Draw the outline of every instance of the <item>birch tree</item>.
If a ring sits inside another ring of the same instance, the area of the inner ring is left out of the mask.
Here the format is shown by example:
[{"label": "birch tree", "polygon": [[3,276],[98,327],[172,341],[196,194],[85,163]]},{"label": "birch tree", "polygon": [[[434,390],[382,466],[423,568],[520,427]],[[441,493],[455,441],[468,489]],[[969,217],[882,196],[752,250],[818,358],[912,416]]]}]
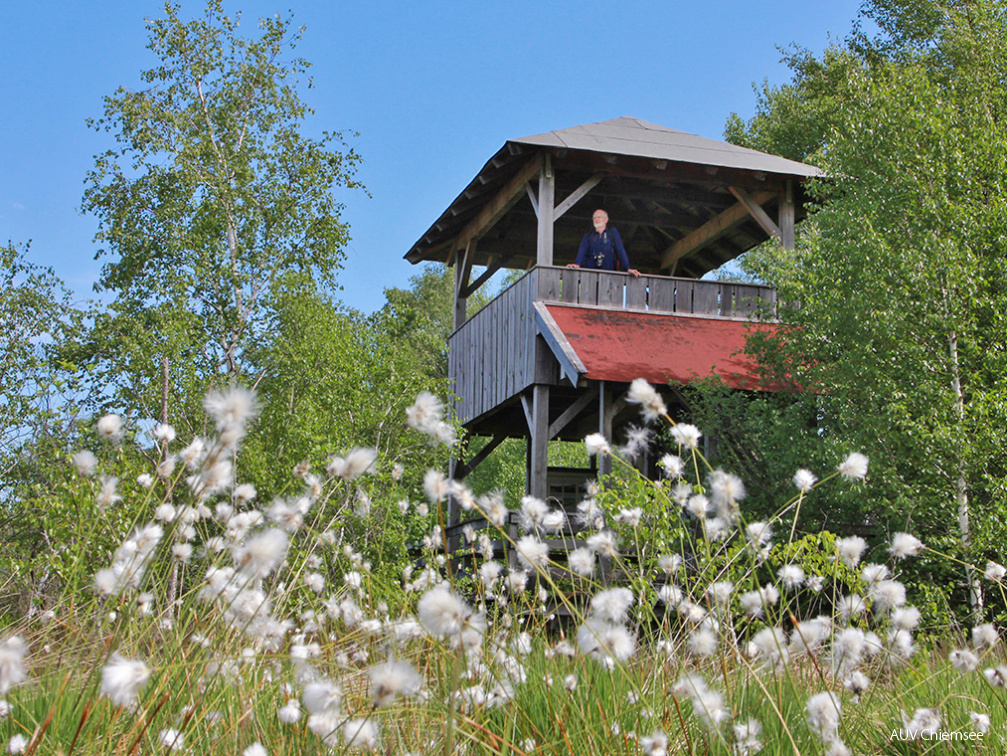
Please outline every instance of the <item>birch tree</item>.
[{"label": "birch tree", "polygon": [[[149,47],[158,64],[141,74],[144,89],[121,88],[105,99],[103,115],[90,125],[113,136],[116,145],[98,156],[87,178],[82,209],[98,217],[99,258],[106,259],[97,288],[114,296],[105,326],[110,332],[131,331],[142,343],[131,362],[134,377],[157,390],[165,359],[199,366],[203,382],[232,380],[248,372],[244,346],[268,321],[267,295],[279,275],[292,271],[306,271],[323,285],[331,285],[343,257],[349,229],[342,218],[342,194],[360,186],[354,177],[359,158],[337,132],[306,136],[305,120],[312,112],[299,95],[309,64],[294,53],[301,34],[286,17],[260,19],[255,36],[239,34],[240,15],[226,16],[220,0],[209,0],[201,18],[185,22],[178,5],[166,4],[163,17],[148,21]],[[93,350],[96,359],[107,359],[115,344]],[[184,337],[189,346],[183,358],[180,346],[160,347]]]}]

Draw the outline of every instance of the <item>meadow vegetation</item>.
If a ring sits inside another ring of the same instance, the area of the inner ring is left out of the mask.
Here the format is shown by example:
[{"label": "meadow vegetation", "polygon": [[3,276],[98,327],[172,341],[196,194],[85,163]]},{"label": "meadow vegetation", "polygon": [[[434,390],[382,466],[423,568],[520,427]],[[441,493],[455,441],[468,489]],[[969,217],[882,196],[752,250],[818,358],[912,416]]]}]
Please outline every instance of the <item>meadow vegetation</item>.
[{"label": "meadow vegetation", "polygon": [[[63,589],[9,626],[0,651],[4,743],[11,753],[189,753],[296,754],[360,751],[388,753],[826,753],[923,752],[942,744],[1002,752],[1007,658],[992,623],[927,633],[899,578],[904,565],[930,549],[908,532],[870,549],[862,538],[799,531],[801,508],[824,487],[867,485],[869,459],[852,452],[828,470],[793,472],[793,495],[771,517],[756,522],[746,516],[744,483],[730,472],[711,468],[700,452],[701,430],[672,421],[655,389],[638,380],[630,392],[648,421],[668,424],[674,443],[661,481],[614,475],[569,513],[530,497],[511,503],[495,492],[472,492],[433,467],[409,483],[408,462],[363,447],[291,470],[292,486],[281,496],[261,501],[253,485],[240,482],[239,449],[258,408],[253,394],[240,388],[210,394],[205,403],[213,432],[182,447],[170,425],[155,426],[147,442],[163,454],[133,481],[119,477],[127,424],[113,414],[98,420],[99,452],[79,451],[65,461],[65,487],[87,512],[81,547],[61,567]],[[424,392],[399,419],[431,444],[454,444],[455,434],[438,399]],[[462,549],[449,553],[443,527],[447,497],[492,523],[485,530],[466,529]],[[404,533],[397,561],[368,557],[367,532],[389,529]],[[588,454],[611,454],[628,472],[634,450],[596,435],[584,439]],[[1007,570],[992,563],[975,566],[998,591]],[[372,498],[370,479],[384,475],[395,485]],[[110,560],[92,546],[103,538],[119,539]],[[510,542],[504,525],[514,509],[522,535]],[[632,497],[639,507],[619,507],[620,497]]]}]

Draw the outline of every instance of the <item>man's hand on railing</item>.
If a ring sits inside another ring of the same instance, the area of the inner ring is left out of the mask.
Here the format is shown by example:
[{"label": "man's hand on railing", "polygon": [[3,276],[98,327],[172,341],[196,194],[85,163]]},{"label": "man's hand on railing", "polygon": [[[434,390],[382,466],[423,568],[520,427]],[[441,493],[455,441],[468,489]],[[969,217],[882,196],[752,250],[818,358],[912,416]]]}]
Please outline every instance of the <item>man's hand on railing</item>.
[{"label": "man's hand on railing", "polygon": [[581,267],[577,264],[575,263],[572,263],[568,264],[564,267],[571,268],[579,268]]}]

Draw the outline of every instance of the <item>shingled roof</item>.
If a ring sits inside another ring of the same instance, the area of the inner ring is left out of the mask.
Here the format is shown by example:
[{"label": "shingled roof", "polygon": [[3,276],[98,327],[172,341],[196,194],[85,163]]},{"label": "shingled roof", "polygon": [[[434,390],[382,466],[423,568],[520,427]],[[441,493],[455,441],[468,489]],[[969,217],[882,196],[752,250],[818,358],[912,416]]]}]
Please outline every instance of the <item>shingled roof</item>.
[{"label": "shingled roof", "polygon": [[700,165],[732,168],[808,178],[820,176],[822,171],[812,166],[755,150],[669,128],[633,117],[621,117],[613,119],[511,140],[512,143],[648,158]]},{"label": "shingled roof", "polygon": [[743,207],[746,201],[769,219],[777,217],[784,193],[792,191],[798,220],[804,216],[804,184],[822,173],[812,166],[629,117],[620,118],[508,140],[405,255],[410,262],[439,261],[452,265],[460,248],[477,239],[473,264],[524,269],[536,262],[537,212],[532,199],[538,171],[547,160],[555,174],[555,195],[557,204],[593,179],[591,189],[572,202],[554,224],[555,262],[571,262],[582,234],[590,228],[590,215],[596,207],[605,207],[625,241],[633,265],[643,271],[697,277],[768,239],[765,224]]}]

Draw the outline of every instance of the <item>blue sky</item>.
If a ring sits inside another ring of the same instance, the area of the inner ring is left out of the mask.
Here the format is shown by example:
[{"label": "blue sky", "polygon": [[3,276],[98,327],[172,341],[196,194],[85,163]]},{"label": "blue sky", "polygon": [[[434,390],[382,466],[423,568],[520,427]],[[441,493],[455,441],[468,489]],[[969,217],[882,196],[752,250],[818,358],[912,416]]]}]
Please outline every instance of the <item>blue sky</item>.
[{"label": "blue sky", "polygon": [[[731,111],[747,117],[754,111],[753,82],[788,80],[777,46],[801,45],[819,53],[831,38],[842,39],[851,29],[861,0],[708,1],[622,2],[360,2],[224,1],[227,11],[243,11],[242,26],[252,34],[258,17],[293,11],[295,23],[307,27],[298,52],[312,63],[313,88],[302,93],[315,112],[308,129],[360,132],[351,142],[364,159],[359,176],[373,197],[353,192],[342,196],[353,239],[340,278],[344,303],[367,312],[382,306],[385,287],[404,286],[417,270],[401,258],[505,140],[625,115],[718,139]],[[79,212],[84,179],[95,154],[112,145],[111,136],[88,130],[84,119],[101,115],[102,98],[120,86],[138,88],[140,71],[153,66],[143,19],[162,14],[163,4],[146,0],[103,0],[85,4],[68,0],[0,3],[0,71],[4,115],[0,121],[0,241],[31,242],[30,261],[52,266],[81,298],[90,296],[102,262],[94,260],[96,220]],[[182,2],[183,18],[200,14],[202,3]]]}]

